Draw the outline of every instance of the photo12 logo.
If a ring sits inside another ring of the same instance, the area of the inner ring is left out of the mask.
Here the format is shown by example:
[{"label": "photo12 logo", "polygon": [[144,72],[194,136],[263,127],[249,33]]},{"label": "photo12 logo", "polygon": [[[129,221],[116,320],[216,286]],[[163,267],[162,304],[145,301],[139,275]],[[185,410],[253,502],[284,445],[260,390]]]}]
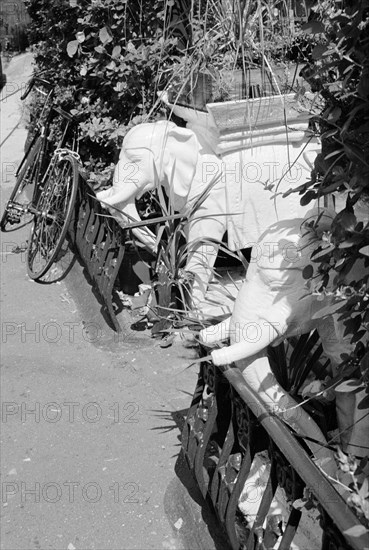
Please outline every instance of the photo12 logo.
[{"label": "photo12 logo", "polygon": [[3,506],[6,506],[14,500],[23,504],[31,504],[43,502],[54,504],[62,501],[69,503],[87,502],[92,504],[100,502],[105,498],[112,502],[119,504],[136,504],[140,502],[139,495],[139,485],[131,481],[121,483],[116,481],[107,486],[94,481],[86,482],[70,481],[58,482],[54,481],[42,482],[9,482],[1,483],[2,500]]},{"label": "photo12 logo", "polygon": [[2,415],[1,422],[6,423],[12,421],[41,423],[39,422],[56,423],[62,421],[70,423],[81,422],[90,424],[99,422],[107,419],[113,423],[138,423],[140,407],[136,402],[128,402],[123,404],[116,402],[111,405],[104,404],[102,405],[97,402],[90,402],[83,404],[72,401],[66,401],[62,403],[52,402],[44,403],[36,402],[32,403],[23,401],[19,403],[15,402],[2,402],[2,406],[1,411]]}]

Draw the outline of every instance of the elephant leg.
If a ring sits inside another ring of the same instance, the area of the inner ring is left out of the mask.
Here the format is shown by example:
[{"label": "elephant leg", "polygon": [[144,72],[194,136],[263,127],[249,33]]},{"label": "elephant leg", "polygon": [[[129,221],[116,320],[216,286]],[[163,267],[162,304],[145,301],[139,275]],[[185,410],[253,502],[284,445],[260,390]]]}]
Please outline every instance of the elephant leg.
[{"label": "elephant leg", "polygon": [[[325,447],[327,443],[323,434],[315,422],[302,407],[298,406],[297,402],[280,386],[271,370],[266,349],[250,358],[235,362],[241,370],[246,381],[252,390],[261,398],[268,409],[279,416],[300,435],[306,436],[316,441],[306,441],[314,456],[318,465],[330,476],[334,476],[337,469],[333,452]],[[259,412],[256,404],[254,414],[258,415],[260,411]],[[252,403],[250,407],[253,411]]]},{"label": "elephant leg", "polygon": [[220,243],[226,230],[225,221],[225,217],[200,219],[200,217],[194,220],[191,220],[185,230],[187,241],[188,249],[186,265],[186,270],[194,274],[194,282],[192,290],[192,302],[195,307],[204,299],[209,283],[212,277]]},{"label": "elephant leg", "polygon": [[201,341],[206,345],[212,345],[227,339],[229,338],[230,330],[231,316],[220,323],[216,324],[217,325],[212,325],[200,331],[200,337]]},{"label": "elephant leg", "polygon": [[[333,453],[324,447],[326,441],[320,429],[309,415],[300,407],[295,408],[298,403],[280,386],[271,370],[265,350],[248,359],[236,362],[237,366],[243,371],[243,375],[250,388],[259,396],[270,411],[279,416],[299,434],[308,436],[317,442],[306,441],[317,463],[327,475],[334,476],[337,470]],[[239,499],[239,507],[251,526],[254,522],[263,494],[263,488],[266,484],[269,474],[270,466],[260,462],[260,458],[256,455],[252,464],[249,476]],[[276,495],[271,504],[270,515],[280,515],[283,511],[283,504]],[[257,401],[247,404],[257,417],[260,413]]]}]

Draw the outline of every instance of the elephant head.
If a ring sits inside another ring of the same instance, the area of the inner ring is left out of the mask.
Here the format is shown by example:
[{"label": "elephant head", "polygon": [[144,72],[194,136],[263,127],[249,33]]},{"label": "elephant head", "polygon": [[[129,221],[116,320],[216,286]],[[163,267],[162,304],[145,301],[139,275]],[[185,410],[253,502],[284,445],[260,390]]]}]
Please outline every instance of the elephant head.
[{"label": "elephant head", "polygon": [[[324,331],[320,324],[327,325],[327,320],[321,321],[319,312],[335,300],[333,295],[328,293],[318,297],[307,290],[302,273],[304,269],[310,262],[311,255],[321,242],[320,237],[331,228],[331,223],[336,215],[334,211],[314,209],[306,217],[280,221],[270,226],[264,233],[255,247],[247,273],[246,279],[237,296],[232,316],[222,323],[206,329],[201,332],[204,342],[212,343],[230,337],[231,346],[212,352],[214,363],[220,365],[242,360],[264,350],[268,345],[277,343],[285,338],[306,333],[315,328]],[[362,277],[363,264],[357,261],[354,271],[350,272],[351,277]],[[337,363],[337,352],[329,348],[329,342],[322,341],[327,353],[332,353],[333,360]],[[319,223],[316,228],[311,225],[319,216]],[[347,339],[343,346],[347,353]]]},{"label": "elephant head", "polygon": [[[197,140],[192,131],[178,127],[173,123],[165,120],[152,123],[145,123],[137,125],[128,132],[124,139],[118,163],[115,169],[112,188],[97,193],[97,197],[105,206],[114,206],[113,214],[123,226],[128,221],[123,213],[136,220],[140,220],[135,204],[135,199],[140,197],[146,192],[154,189],[159,183],[165,188],[171,204],[175,211],[180,211],[185,204],[189,193],[197,162],[198,148]],[[149,229],[135,229],[134,233],[149,249],[154,250],[155,238]]]}]

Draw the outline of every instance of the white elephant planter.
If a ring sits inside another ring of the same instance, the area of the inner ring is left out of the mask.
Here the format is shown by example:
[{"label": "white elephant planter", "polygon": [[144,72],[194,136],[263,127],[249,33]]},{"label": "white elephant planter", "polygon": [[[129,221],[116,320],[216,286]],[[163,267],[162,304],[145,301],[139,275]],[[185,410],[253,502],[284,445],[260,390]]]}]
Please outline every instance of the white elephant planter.
[{"label": "white elephant planter", "polygon": [[[273,345],[288,337],[318,329],[324,350],[334,366],[341,362],[340,354],[352,351],[349,337],[344,337],[344,328],[335,315],[319,317],[319,311],[334,300],[333,296],[318,297],[307,292],[302,275],[303,268],[309,264],[311,254],[318,246],[316,238],[304,224],[306,218],[276,222],[266,230],[258,242],[259,255],[250,264],[246,275],[246,279],[237,296],[232,316],[225,321],[201,331],[200,335],[204,344],[211,345],[229,338],[231,345],[211,351],[212,362],[217,366],[235,363],[242,371],[246,382],[272,412],[282,414],[284,419],[296,432],[311,438],[307,443],[321,468],[330,476],[334,476],[337,469],[333,454],[330,450],[324,447],[326,440],[318,427],[308,414],[304,411],[278,383],[270,367],[266,350],[268,345]],[[320,213],[322,217],[319,226],[321,232],[329,229],[335,213],[325,211]],[[360,444],[369,451],[369,419],[367,415],[360,432],[364,435]],[[351,271],[350,280],[360,279],[363,275],[363,263],[359,260],[355,265],[356,273]],[[255,508],[243,503],[245,515],[255,514]],[[318,213],[313,211],[310,221],[317,217]]]},{"label": "white elephant planter", "polygon": [[[117,207],[122,212],[111,211],[123,227],[127,222],[126,214],[139,221],[134,199],[162,184],[175,212],[184,213],[193,205],[206,188],[210,188],[210,193],[187,224],[186,233],[190,251],[187,258],[186,270],[195,274],[193,293],[194,302],[199,301],[204,297],[218,250],[218,246],[227,230],[229,249],[234,250],[251,247],[255,244],[266,227],[275,221],[304,215],[308,208],[300,205],[299,196],[294,193],[283,199],[281,194],[288,189],[302,184],[309,179],[314,160],[320,144],[301,130],[288,135],[284,127],[270,136],[265,130],[255,143],[251,142],[241,148],[217,155],[200,133],[179,127],[168,121],[141,124],[131,129],[125,137],[111,188],[97,193],[97,197],[104,205]],[[155,251],[155,235],[147,228],[134,230],[135,235],[151,250]],[[211,239],[215,244],[209,244],[205,239]]]}]

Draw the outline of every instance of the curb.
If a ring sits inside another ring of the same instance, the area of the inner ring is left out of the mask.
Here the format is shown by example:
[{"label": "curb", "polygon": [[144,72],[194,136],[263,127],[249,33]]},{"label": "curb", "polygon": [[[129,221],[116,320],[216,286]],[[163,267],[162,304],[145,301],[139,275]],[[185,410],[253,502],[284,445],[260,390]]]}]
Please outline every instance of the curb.
[{"label": "curb", "polygon": [[166,514],[176,536],[182,543],[185,550],[231,550],[229,542],[223,530],[217,521],[216,517],[206,501],[203,498],[198,487],[189,470],[185,458],[180,451],[175,468],[176,476],[168,486],[164,496],[164,506]]}]

